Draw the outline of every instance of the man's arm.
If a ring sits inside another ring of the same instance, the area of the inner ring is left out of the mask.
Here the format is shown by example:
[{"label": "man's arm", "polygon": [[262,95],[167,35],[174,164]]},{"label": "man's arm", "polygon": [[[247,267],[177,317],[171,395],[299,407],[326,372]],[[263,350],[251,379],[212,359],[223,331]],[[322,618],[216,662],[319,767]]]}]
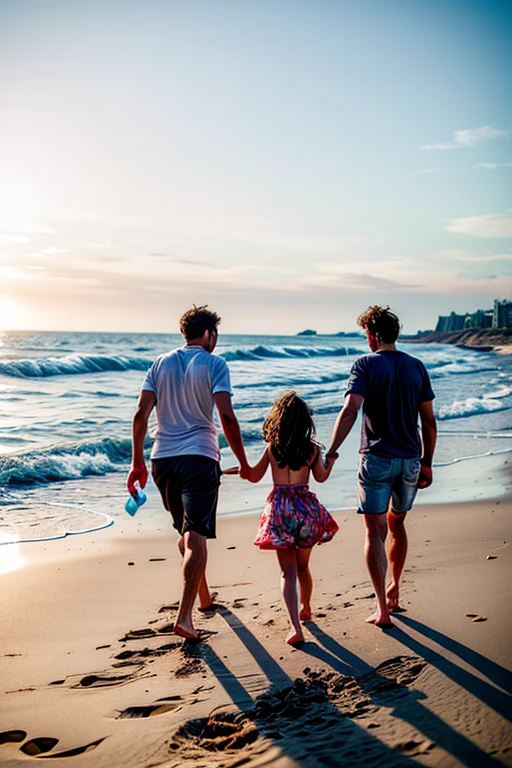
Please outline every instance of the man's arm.
[{"label": "man's arm", "polygon": [[148,475],[143,452],[149,417],[151,412],[156,404],[156,397],[153,391],[143,390],[140,395],[136,412],[133,420],[132,435],[132,467],[127,479],[127,487],[130,494],[136,495],[135,482],[139,482],[140,487],[144,488],[147,482]]},{"label": "man's arm", "polygon": [[327,452],[326,457],[327,458],[336,453],[338,449],[350,432],[357,418],[358,412],[365,398],[361,395],[352,393],[347,395],[344,406],[338,415],[334,428],[331,440],[331,444]]},{"label": "man's arm", "polygon": [[232,406],[231,397],[230,392],[218,392],[213,395],[214,401],[218,411],[223,431],[228,443],[236,457],[240,463],[240,477],[243,479],[248,479],[249,469],[241,434],[240,427]]},{"label": "man's arm", "polygon": [[421,424],[423,444],[423,455],[421,459],[421,469],[418,484],[418,488],[423,489],[429,487],[432,483],[432,464],[437,434],[437,430],[436,421],[433,410],[433,401],[427,401],[422,403],[419,409],[419,413]]}]

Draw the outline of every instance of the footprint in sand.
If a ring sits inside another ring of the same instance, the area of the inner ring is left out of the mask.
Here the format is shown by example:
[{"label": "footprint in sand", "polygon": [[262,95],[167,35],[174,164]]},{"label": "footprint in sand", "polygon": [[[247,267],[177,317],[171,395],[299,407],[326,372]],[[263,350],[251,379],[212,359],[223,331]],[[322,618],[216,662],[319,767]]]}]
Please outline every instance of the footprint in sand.
[{"label": "footprint in sand", "polygon": [[156,631],[150,628],[144,628],[142,629],[134,630],[130,630],[126,635],[119,639],[119,642],[125,642],[133,640],[138,640],[142,638],[156,636]]},{"label": "footprint in sand", "polygon": [[413,756],[425,754],[432,750],[437,745],[433,742],[428,740],[416,741],[412,739],[411,740],[394,745],[394,749],[403,754],[411,757]]},{"label": "footprint in sand", "polygon": [[137,706],[132,706],[118,712],[116,719],[137,719],[158,716],[171,711],[175,711],[181,709],[185,702],[181,696],[177,695],[171,696],[158,699],[153,705]]},{"label": "footprint in sand", "polygon": [[179,602],[174,602],[176,603],[162,605],[158,610],[158,613],[165,613],[178,610],[179,606]]},{"label": "footprint in sand", "polygon": [[181,647],[182,643],[181,639],[177,641],[160,646],[156,649],[152,649],[147,647],[139,650],[123,650],[113,658],[124,661],[128,659],[132,659],[136,660],[140,658],[157,657],[171,652]]},{"label": "footprint in sand", "polygon": [[91,687],[108,687],[132,681],[136,676],[133,674],[122,675],[114,676],[104,676],[93,674],[89,674],[80,679],[78,683],[70,687],[74,688]]},{"label": "footprint in sand", "polygon": [[72,689],[110,687],[124,685],[139,679],[152,676],[150,672],[144,672],[144,666],[143,662],[120,662],[124,665],[133,667],[132,671],[126,674],[118,675],[111,675],[105,672],[99,673],[93,673],[86,675],[72,675],[60,680],[56,680],[49,683],[50,686],[65,685]]},{"label": "footprint in sand", "polygon": [[[19,749],[26,755],[30,757],[43,758],[64,758],[71,757],[89,752],[96,748],[106,737],[101,738],[88,744],[59,752],[55,752],[49,754],[58,743],[59,739],[51,737],[38,737],[25,742]],[[13,730],[0,733],[0,744],[11,743],[21,743],[27,736],[27,732],[20,730]]]},{"label": "footprint in sand", "polygon": [[22,742],[26,738],[27,734],[24,730],[11,730],[4,732],[0,733],[0,744],[7,743],[11,743]]}]

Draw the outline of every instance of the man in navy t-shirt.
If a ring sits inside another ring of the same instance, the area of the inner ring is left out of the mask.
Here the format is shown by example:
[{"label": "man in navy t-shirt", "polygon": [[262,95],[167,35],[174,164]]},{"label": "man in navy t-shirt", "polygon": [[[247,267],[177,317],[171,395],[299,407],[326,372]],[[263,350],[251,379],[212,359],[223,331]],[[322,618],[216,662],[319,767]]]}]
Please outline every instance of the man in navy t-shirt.
[{"label": "man in navy t-shirt", "polygon": [[[427,371],[421,361],[396,349],[395,343],[400,329],[399,319],[388,309],[374,305],[358,318],[358,323],[366,332],[371,353],[360,358],[353,365],[345,397],[345,405],[338,415],[328,454],[334,454],[350,432],[361,406],[363,413],[358,480],[359,513],[364,515],[366,527],[365,559],[375,590],[377,601],[377,609],[366,621],[381,627],[393,626],[389,613],[399,610],[399,584],[407,553],[406,514],[412,507],[418,488],[425,488],[432,484],[432,462],[436,439],[436,424],[432,404],[434,396]],[[392,579],[386,590],[385,582],[388,558]],[[392,544],[386,557],[385,542],[389,528]],[[418,417],[421,423],[422,440],[418,428]]]}]

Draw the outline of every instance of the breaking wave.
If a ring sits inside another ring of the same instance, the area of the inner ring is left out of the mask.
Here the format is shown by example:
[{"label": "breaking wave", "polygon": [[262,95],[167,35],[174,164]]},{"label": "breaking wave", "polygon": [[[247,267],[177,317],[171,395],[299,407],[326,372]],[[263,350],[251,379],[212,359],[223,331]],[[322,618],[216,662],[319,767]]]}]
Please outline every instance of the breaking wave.
[{"label": "breaking wave", "polygon": [[72,355],[63,357],[32,359],[22,359],[0,362],[0,374],[20,378],[37,378],[64,375],[80,375],[92,373],[134,370],[145,370],[153,363],[152,359],[124,356],[101,356]]},{"label": "breaking wave", "polygon": [[263,345],[259,345],[251,349],[230,349],[219,353],[226,361],[279,359],[308,358],[337,357],[351,355],[357,355],[361,353],[360,349],[340,347],[326,347],[322,348],[306,347],[267,347]]},{"label": "breaking wave", "polygon": [[448,405],[444,405],[440,407],[436,414],[439,420],[445,420],[471,416],[500,411],[510,410],[510,406],[505,404],[500,400],[494,399],[487,397],[479,398],[471,397],[463,400],[457,400]]}]

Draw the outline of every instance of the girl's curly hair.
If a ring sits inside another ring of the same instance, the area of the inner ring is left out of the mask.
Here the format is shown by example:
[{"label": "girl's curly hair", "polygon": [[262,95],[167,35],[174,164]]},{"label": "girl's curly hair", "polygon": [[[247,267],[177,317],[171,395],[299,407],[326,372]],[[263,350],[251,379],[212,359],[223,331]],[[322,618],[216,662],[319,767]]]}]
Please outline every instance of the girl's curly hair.
[{"label": "girl's curly hair", "polygon": [[271,445],[272,452],[280,468],[289,466],[291,470],[296,471],[307,464],[311,458],[316,446],[314,439],[316,432],[314,422],[309,407],[293,390],[280,396],[273,405],[269,414],[264,423],[262,431],[264,440]]}]

